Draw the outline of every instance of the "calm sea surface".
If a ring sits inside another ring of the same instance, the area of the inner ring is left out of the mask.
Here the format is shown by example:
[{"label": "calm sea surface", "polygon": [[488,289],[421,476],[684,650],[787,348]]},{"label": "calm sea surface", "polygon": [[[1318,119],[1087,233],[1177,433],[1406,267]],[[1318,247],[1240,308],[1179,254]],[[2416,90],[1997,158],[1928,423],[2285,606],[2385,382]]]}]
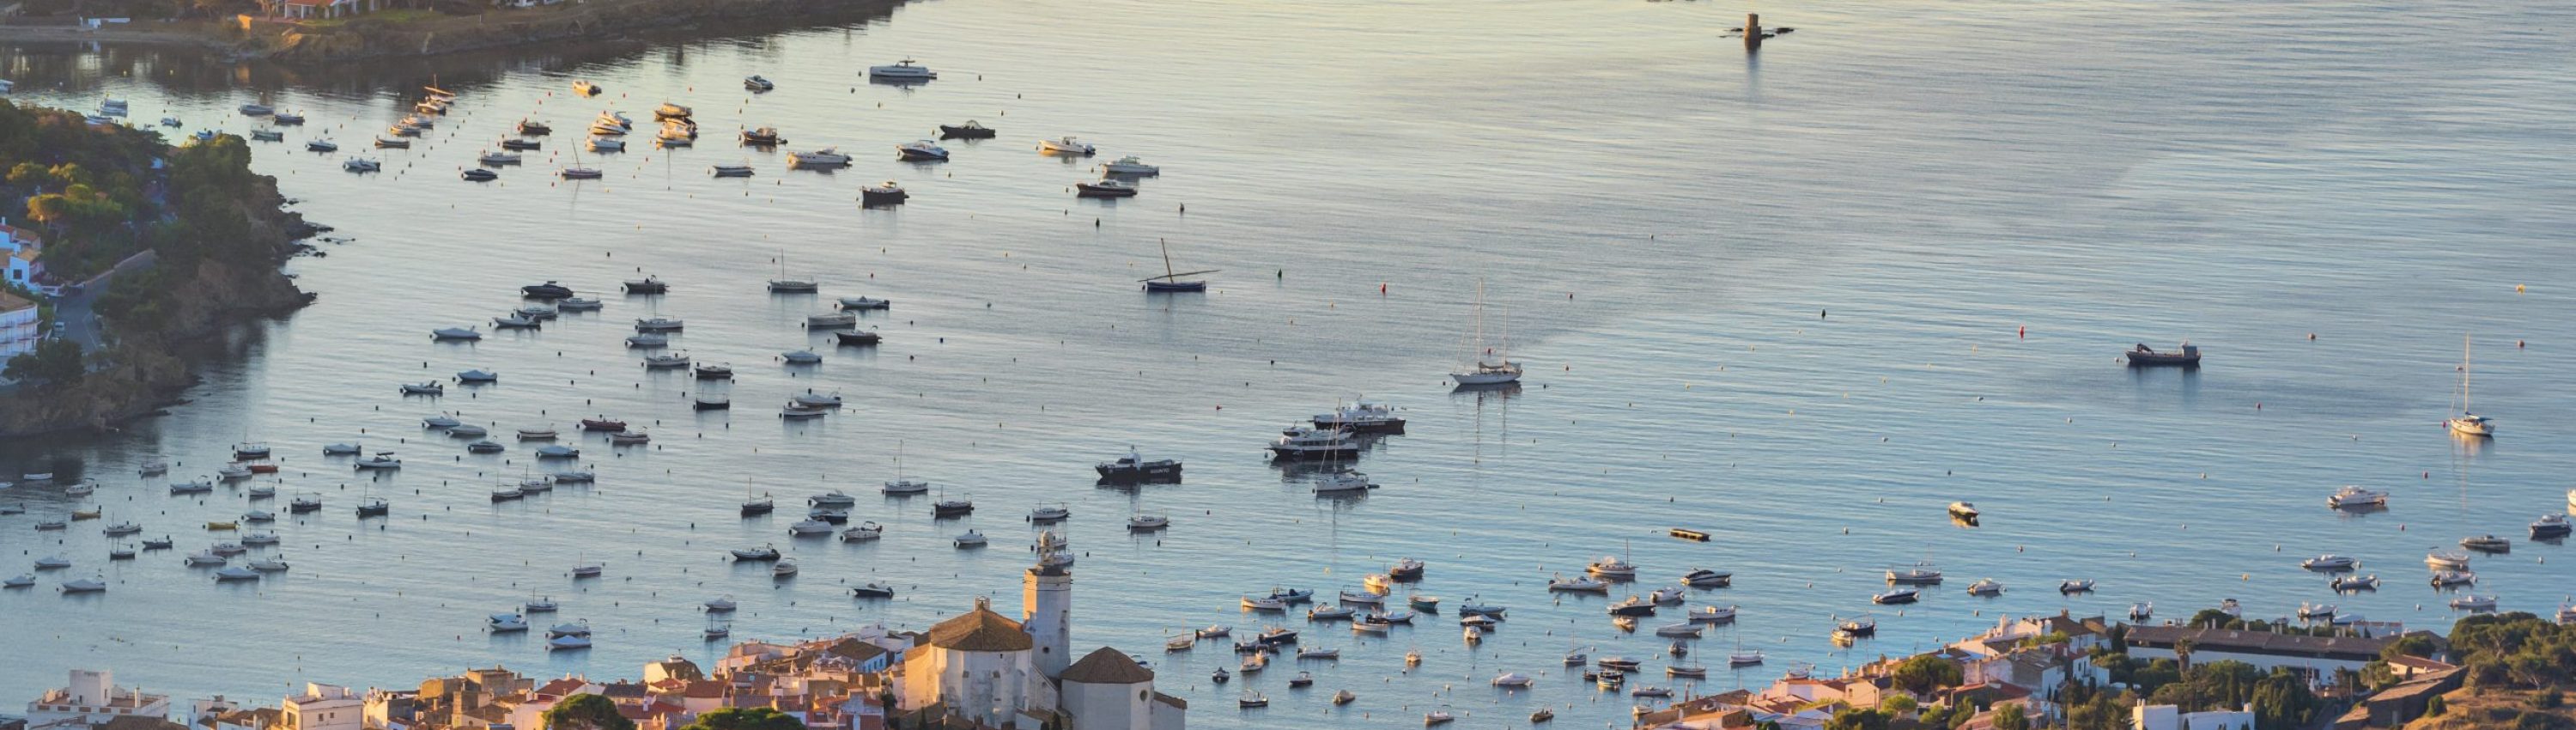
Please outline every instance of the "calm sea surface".
[{"label": "calm sea surface", "polygon": [[[1032,505],[1066,503],[1077,565],[1076,643],[1142,653],[1205,727],[1409,726],[1442,704],[1496,727],[1547,704],[1581,725],[1625,721],[1629,699],[1595,693],[1556,666],[1567,649],[1659,657],[1665,642],[1611,628],[1600,597],[1551,597],[1543,582],[1601,555],[1627,553],[1653,588],[1696,566],[1734,570],[1736,586],[1691,601],[1741,605],[1743,620],[1696,643],[1698,659],[1761,647],[1770,663],[1698,683],[1700,691],[1761,684],[1799,663],[1830,671],[1969,634],[2007,613],[2119,614],[2143,600],[2171,619],[2233,596],[2259,617],[2315,601],[2411,627],[2446,628],[2456,616],[2425,583],[2422,554],[2491,531],[2518,543],[2474,568],[2509,610],[2551,611],[2576,587],[2566,547],[2521,541],[2530,520],[2564,508],[2576,451],[2576,374],[2571,374],[2576,80],[2564,71],[2576,5],[2515,2],[2413,10],[2351,3],[1808,3],[1765,19],[1799,28],[1752,57],[1722,34],[1747,8],[1706,2],[940,2],[853,24],[691,43],[282,70],[137,49],[7,48],[16,101],[90,109],[101,95],[132,99],[133,120],[248,132],[235,106],[262,99],[312,118],[253,162],[345,241],[288,266],[321,300],[289,318],[247,327],[186,404],[114,438],[0,444],[0,467],[86,473],[105,487],[88,501],[27,485],[0,492],[31,514],[0,518],[0,575],[57,552],[77,565],[0,596],[0,699],[16,703],[89,666],[159,693],[275,697],[302,680],[385,686],[496,663],[543,675],[631,676],[668,653],[708,659],[699,602],[733,595],[737,638],[811,638],[867,621],[919,629],[987,594],[1015,609]],[[1307,643],[1344,649],[1311,690],[1287,691],[1285,668],[1216,688],[1205,675],[1236,660],[1219,645],[1162,654],[1166,635],[1217,622],[1257,630],[1235,597],[1285,584],[1332,592],[1406,555],[1430,563],[1420,592],[1510,606],[1502,632],[1470,649],[1448,613],[1379,639],[1319,625]],[[211,472],[245,438],[275,445],[285,493],[320,493],[327,509],[276,524],[291,573],[221,586],[179,556],[230,536],[199,528],[252,508],[238,488],[173,499],[164,483]],[[1378,441],[1358,465],[1386,486],[1357,501],[1318,500],[1260,450],[1278,427],[1359,396],[1404,408],[1411,432]],[[485,491],[532,469],[528,447],[480,457],[417,424],[443,410],[500,432],[605,413],[635,421],[649,447],[577,438],[599,484],[494,506]],[[643,118],[664,100],[694,106],[706,135],[695,149],[584,156],[607,180],[556,183],[580,127],[605,107]],[[480,324],[518,304],[516,286],[552,279],[607,297],[607,310],[468,345],[431,343],[429,329]],[[1869,611],[1883,568],[1930,559],[1952,579],[1848,650],[1827,641],[1835,618]],[[547,594],[601,631],[595,650],[548,656],[537,639],[485,636],[481,617]],[[1488,326],[1532,372],[1518,393],[1451,394],[1443,374],[1464,356],[1482,281]],[[688,320],[676,346],[742,373],[730,386],[645,371],[619,340],[652,312]],[[887,525],[880,544],[788,538],[793,502],[835,487],[862,496],[854,517]],[[834,349],[801,318],[857,294],[892,298],[881,348]],[[1089,467],[1132,446],[1189,462],[1185,485],[1095,488]],[[2443,433],[2465,333],[2476,335],[2476,401],[2503,435],[2475,446]],[[523,117],[554,124],[545,150],[481,186],[455,176]],[[410,151],[366,148],[432,80],[462,97]],[[837,145],[860,162],[835,174],[785,170],[783,153],[735,147],[735,130],[771,124],[801,150]],[[1133,200],[1077,201],[1068,186],[1126,153],[1164,167]],[[1002,130],[938,165],[897,163],[892,146],[971,118]],[[977,503],[971,519],[932,521],[928,498],[880,499],[900,444],[903,471]],[[2359,556],[2383,588],[2338,599],[2296,561],[2325,551]],[[1160,269],[1159,239],[1182,269],[1222,269],[1206,296],[1146,297],[1134,282]],[[2189,339],[2209,354],[2198,372],[2125,370],[2118,350]],[[111,565],[100,526],[128,518],[181,548]],[[319,447],[357,439],[401,454],[407,468],[371,481]],[[804,566],[791,583],[726,562],[725,550],[770,542]],[[861,69],[911,56],[943,74],[921,88],[866,84]],[[2340,516],[2322,500],[2342,483],[2394,491],[2387,513]],[[843,393],[847,413],[783,423],[776,404],[808,389]],[[497,369],[500,384],[404,399],[397,384]],[[861,210],[858,188],[891,178],[913,193],[901,208]],[[1097,159],[1045,158],[1034,141],[1068,134],[1099,144]],[[823,281],[823,297],[765,294],[780,270]],[[619,296],[615,283],[646,272],[674,283],[665,298]],[[108,514],[63,533],[31,529],[86,502]],[[737,518],[745,487],[781,498],[776,517]],[[366,491],[393,499],[392,519],[360,522],[349,511]],[[1132,537],[1121,523],[1136,511],[1169,514],[1168,532]],[[898,600],[854,603],[848,584],[895,582]],[[1505,694],[1484,684],[1506,670],[1540,676],[1537,688]],[[689,395],[728,389],[735,410],[693,413]],[[54,586],[96,573],[113,589],[66,599]],[[1229,701],[1247,687],[1272,694],[1268,710],[1241,714]],[[1974,530],[1943,518],[1953,499],[1987,511]],[[748,161],[757,178],[711,180],[709,164]],[[791,370],[776,355],[810,346],[827,361]],[[960,552],[947,541],[972,527],[994,545]],[[2060,597],[2064,578],[2098,579],[2098,594]],[[383,175],[342,173],[353,156],[384,159]],[[1963,594],[1981,576],[2010,587],[2000,599]],[[566,577],[583,558],[606,562],[602,580]],[[169,479],[134,475],[151,458],[179,463]],[[1675,525],[1712,531],[1706,544],[1663,537]],[[738,82],[756,72],[780,87],[753,97]]]}]

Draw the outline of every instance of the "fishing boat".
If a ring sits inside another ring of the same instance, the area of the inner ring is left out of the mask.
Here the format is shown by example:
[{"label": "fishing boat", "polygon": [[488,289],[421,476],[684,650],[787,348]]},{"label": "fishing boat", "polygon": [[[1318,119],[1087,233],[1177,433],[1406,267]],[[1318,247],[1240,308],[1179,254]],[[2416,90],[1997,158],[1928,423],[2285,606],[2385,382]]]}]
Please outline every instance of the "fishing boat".
[{"label": "fishing boat", "polygon": [[344,170],[357,173],[363,173],[380,172],[381,164],[375,160],[360,158],[354,158],[344,161],[343,166]]},{"label": "fishing boat", "polygon": [[2435,570],[2446,570],[2463,571],[2469,568],[2470,556],[2466,553],[2454,551],[2435,551],[2427,554],[2425,561],[2428,568]]},{"label": "fishing boat", "polygon": [[2356,567],[2358,562],[2355,558],[2333,554],[2324,554],[2316,557],[2303,560],[2300,566],[2308,570],[2326,572],[2347,571]]},{"label": "fishing boat", "polygon": [[518,134],[526,136],[543,136],[551,134],[551,127],[545,123],[526,119],[522,119],[515,125],[515,130]]},{"label": "fishing boat", "polygon": [[1871,602],[1882,605],[1897,605],[1913,603],[1919,601],[1919,591],[1911,588],[1899,588],[1873,596]]},{"label": "fishing boat", "polygon": [[1115,460],[1096,464],[1095,471],[1102,480],[1114,482],[1177,481],[1181,478],[1183,465],[1180,461],[1169,459],[1146,461],[1132,446],[1129,452]]},{"label": "fishing boat", "polygon": [[2496,597],[2492,595],[2481,596],[2472,594],[2456,597],[2447,603],[2451,609],[2473,612],[2490,612],[2497,609],[2498,601]]},{"label": "fishing boat", "polygon": [[[1158,239],[1166,269],[1166,274],[1159,277],[1151,277],[1141,280],[1144,290],[1149,293],[1189,293],[1206,291],[1207,284],[1206,280],[1183,280],[1179,277],[1215,273],[1221,270],[1200,270],[1189,272],[1174,272],[1166,241]],[[1316,425],[1322,428],[1326,425],[1319,421]]]},{"label": "fishing boat", "polygon": [[752,177],[755,173],[754,168],[748,164],[733,164],[719,163],[710,166],[711,175],[718,178],[735,177]]},{"label": "fishing boat", "polygon": [[693,110],[686,106],[666,102],[659,105],[653,112],[656,119],[687,119],[693,115]]},{"label": "fishing boat", "polygon": [[1485,357],[1497,351],[1485,344],[1484,321],[1484,284],[1480,278],[1474,308],[1474,327],[1468,364],[1459,371],[1450,373],[1452,380],[1462,387],[1491,387],[1517,382],[1523,373],[1520,365],[1509,360],[1508,353],[1509,340],[1507,333],[1503,339],[1497,362],[1487,362]]},{"label": "fishing boat", "polygon": [[875,330],[855,330],[851,331],[839,331],[834,333],[836,344],[846,346],[870,346],[879,344],[882,340],[882,334]]},{"label": "fishing boat", "polygon": [[1566,577],[1559,575],[1549,581],[1547,588],[1553,592],[1570,592],[1607,594],[1610,583],[1599,579],[1583,576]]},{"label": "fishing boat", "polygon": [[498,142],[498,146],[504,150],[524,152],[542,149],[542,142],[532,140],[510,139],[504,139]]},{"label": "fishing boat", "polygon": [[477,157],[478,164],[499,166],[500,165],[522,165],[523,155],[513,152],[486,152]]},{"label": "fishing boat", "polygon": [[1653,616],[1656,612],[1656,604],[1642,596],[1632,595],[1611,604],[1605,608],[1606,613],[1613,616]]},{"label": "fishing boat", "polygon": [[997,132],[991,128],[985,126],[974,120],[969,120],[965,123],[956,125],[944,124],[938,126],[941,139],[989,139],[995,137]]},{"label": "fishing boat", "polygon": [[2511,540],[2490,534],[2478,536],[2464,538],[2459,542],[2460,546],[2469,550],[2488,553],[2505,553],[2511,550]]},{"label": "fishing boat", "polygon": [[2474,584],[2478,577],[2472,572],[2464,570],[2437,570],[2432,572],[2429,582],[2431,586],[2438,588],[2451,587]]},{"label": "fishing boat", "polygon": [[782,144],[786,141],[781,133],[774,127],[765,126],[742,131],[739,135],[740,142],[745,145],[760,146],[773,146]]},{"label": "fishing boat", "polygon": [[2201,358],[2198,346],[2184,342],[2178,351],[2164,352],[2155,350],[2142,343],[2135,345],[2133,349],[2123,353],[2128,365],[2134,367],[2175,366],[2189,368],[2197,368]]},{"label": "fishing boat", "polygon": [[2457,394],[2459,415],[2446,419],[2445,423],[2451,432],[2463,437],[2480,438],[2493,437],[2496,427],[2491,419],[2475,414],[2470,407],[2471,380],[2470,339],[2464,334],[2464,348],[2463,361],[2460,367],[2461,379]]}]

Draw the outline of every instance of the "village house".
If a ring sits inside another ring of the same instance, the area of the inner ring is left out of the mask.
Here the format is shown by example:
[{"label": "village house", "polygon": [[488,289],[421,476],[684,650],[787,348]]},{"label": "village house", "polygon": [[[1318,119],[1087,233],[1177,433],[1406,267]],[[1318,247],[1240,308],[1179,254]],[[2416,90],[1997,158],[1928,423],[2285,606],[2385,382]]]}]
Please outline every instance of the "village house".
[{"label": "village house", "polygon": [[74,669],[68,672],[69,679],[65,687],[49,691],[27,705],[25,720],[29,729],[71,726],[100,726],[117,717],[134,716],[167,720],[171,710],[168,696],[147,694],[138,690],[114,686],[112,672]]},{"label": "village house", "polygon": [[2264,671],[2285,667],[2303,673],[2313,685],[2328,682],[2338,670],[2358,671],[2378,657],[2382,649],[2396,639],[2389,637],[2322,637],[2300,634],[2177,626],[2132,626],[2125,635],[2129,655],[2138,660],[2181,659],[2181,651],[2188,651],[2190,663],[2227,660],[2244,662]]}]

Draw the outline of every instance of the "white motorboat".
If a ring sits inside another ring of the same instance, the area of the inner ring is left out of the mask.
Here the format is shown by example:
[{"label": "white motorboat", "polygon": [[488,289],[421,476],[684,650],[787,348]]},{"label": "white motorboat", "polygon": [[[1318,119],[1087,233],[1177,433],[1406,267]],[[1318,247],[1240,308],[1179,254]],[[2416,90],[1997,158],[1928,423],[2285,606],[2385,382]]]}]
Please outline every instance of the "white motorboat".
[{"label": "white motorboat", "polygon": [[1893,605],[1915,603],[1919,598],[1919,591],[1911,588],[1899,588],[1872,596],[1872,602],[1881,605]]},{"label": "white motorboat", "polygon": [[627,131],[635,125],[631,118],[620,112],[612,110],[603,110],[592,122],[593,127],[609,127]]},{"label": "white motorboat", "polygon": [[2463,571],[2469,568],[2470,556],[2463,552],[2453,551],[2435,551],[2427,554],[2425,561],[2428,568],[2435,570],[2442,570]]},{"label": "white motorboat", "polygon": [[34,560],[34,570],[43,571],[65,569],[72,566],[72,561],[60,555],[52,555]]},{"label": "white motorboat", "polygon": [[1939,585],[1943,580],[1943,572],[1927,562],[1923,562],[1911,566],[1887,569],[1884,576],[1887,583],[1898,585]]},{"label": "white motorboat", "polygon": [[2329,507],[2339,509],[2351,509],[2385,507],[2389,496],[2388,492],[2365,489],[2355,485],[2345,485],[2332,494],[2327,501]]},{"label": "white motorboat", "polygon": [[1240,599],[1241,608],[1248,610],[1271,612],[1283,612],[1287,610],[1287,602],[1281,599],[1273,597],[1263,597],[1245,596]]},{"label": "white motorboat", "polygon": [[2337,577],[2330,582],[2330,587],[2337,592],[2343,592],[2369,590],[2376,590],[2380,581],[2375,575],[2345,575]]},{"label": "white motorboat", "polygon": [[809,365],[821,363],[824,359],[820,355],[809,350],[797,350],[780,353],[780,357],[783,362],[789,365]]},{"label": "white motorboat", "polygon": [[1054,505],[1041,505],[1033,508],[1028,519],[1034,523],[1058,522],[1069,518],[1070,514],[1069,508],[1061,504]]},{"label": "white motorboat", "polygon": [[1548,590],[1555,592],[1583,592],[1607,594],[1610,584],[1600,579],[1583,576],[1566,577],[1559,575],[1548,582]]},{"label": "white motorboat", "polygon": [[1685,601],[1685,591],[1680,587],[1666,587],[1651,591],[1647,597],[1650,602],[1659,605],[1679,605]]},{"label": "white motorboat", "polygon": [[7,588],[11,589],[32,587],[36,582],[36,578],[31,574],[22,574],[4,579],[0,579],[0,588]]},{"label": "white motorboat", "polygon": [[245,567],[234,566],[219,569],[214,572],[214,577],[217,582],[253,581],[260,579],[261,573]]},{"label": "white motorboat", "polygon": [[2151,619],[2154,611],[2154,606],[2152,602],[2140,602],[2132,605],[2129,609],[2129,617],[2134,622],[2143,622]]},{"label": "white motorboat", "polygon": [[1666,638],[1696,639],[1701,637],[1703,628],[1693,623],[1680,623],[1657,627],[1653,632],[1656,636]]},{"label": "white motorboat", "polygon": [[1274,439],[1268,447],[1276,460],[1343,459],[1357,458],[1361,446],[1345,432],[1334,429],[1317,429],[1297,424],[1282,430],[1282,435]]},{"label": "white motorboat", "polygon": [[553,472],[550,476],[557,484],[590,483],[595,480],[595,473],[588,470],[576,469],[570,470]]},{"label": "white motorboat", "polygon": [[790,535],[796,537],[826,535],[831,534],[836,529],[832,523],[818,519],[808,519],[796,523],[790,526],[789,531]]},{"label": "white motorboat", "polygon": [[2496,610],[2498,606],[2497,596],[2489,595],[2483,596],[2468,594],[2455,598],[2447,603],[2451,609],[2475,612],[2488,612]]},{"label": "white motorboat", "polygon": [[837,507],[844,508],[854,506],[857,498],[836,490],[811,496],[808,500],[809,505],[819,507]]},{"label": "white motorboat", "polygon": [[2061,594],[2069,594],[2089,592],[2094,590],[2096,582],[2090,579],[2070,579],[2061,581],[2059,588]]},{"label": "white motorboat", "polygon": [[506,152],[486,152],[479,156],[477,160],[479,164],[488,165],[522,165],[523,157],[520,153]]},{"label": "white motorboat", "polygon": [[60,587],[60,591],[64,594],[93,593],[107,591],[107,585],[101,578],[94,578],[77,579],[66,581]]},{"label": "white motorboat", "polygon": [[666,347],[670,341],[668,336],[660,334],[640,334],[624,338],[626,346],[632,349],[650,349]]},{"label": "white motorboat", "polygon": [[793,577],[800,571],[794,559],[782,559],[771,566],[770,571],[773,579],[785,579]]},{"label": "white motorboat", "polygon": [[557,174],[564,179],[600,179],[604,177],[604,173],[601,169],[575,166],[560,169]]},{"label": "white motorboat", "polygon": [[1136,196],[1140,189],[1134,185],[1118,179],[1111,178],[1094,181],[1077,182],[1075,186],[1078,197],[1097,198],[1122,198]]},{"label": "white motorboat", "polygon": [[343,442],[328,444],[321,449],[324,456],[334,456],[357,455],[363,452],[362,447],[357,444]]},{"label": "white motorboat", "polygon": [[765,545],[760,548],[737,548],[729,551],[734,560],[740,562],[772,561],[781,560],[781,554],[772,546]]},{"label": "white motorboat", "polygon": [[273,523],[277,517],[274,512],[263,510],[253,510],[242,514],[239,518],[241,522],[257,524]]},{"label": "white motorboat", "polygon": [[790,152],[790,166],[798,168],[820,168],[843,167],[850,165],[854,160],[853,156],[841,153],[833,146],[809,152]]},{"label": "white motorboat", "polygon": [[890,300],[860,296],[856,297],[841,297],[837,300],[838,306],[845,310],[883,310],[890,309]]},{"label": "white motorboat", "polygon": [[1708,605],[1689,611],[1686,615],[1688,620],[1694,623],[1715,624],[1732,622],[1737,617],[1739,609],[1733,605],[1722,606]]},{"label": "white motorboat", "polygon": [[951,153],[930,140],[917,140],[912,142],[897,145],[899,159],[907,161],[947,161]]},{"label": "white motorboat", "polygon": [[1170,523],[1168,517],[1159,515],[1136,514],[1127,521],[1127,528],[1132,531],[1158,530],[1167,528]]},{"label": "white motorboat", "polygon": [[1038,149],[1043,153],[1065,155],[1088,156],[1096,153],[1094,146],[1086,142],[1082,142],[1071,136],[1067,136],[1056,139],[1041,140],[1038,144]]},{"label": "white motorboat", "polygon": [[1385,596],[1377,593],[1365,591],[1360,592],[1340,591],[1338,599],[1339,603],[1374,606],[1382,606],[1385,602]]},{"label": "white motorboat", "polygon": [[191,554],[183,558],[183,563],[190,567],[200,567],[225,565],[228,561],[227,557],[207,548]]},{"label": "white motorboat", "polygon": [[494,633],[515,633],[528,631],[530,626],[523,615],[512,613],[498,613],[487,616],[487,629]]},{"label": "white motorboat", "polygon": [[561,444],[550,444],[539,448],[534,451],[535,456],[541,459],[567,459],[578,458],[581,452],[578,448]]},{"label": "white motorboat", "polygon": [[775,89],[775,83],[759,75],[746,76],[743,82],[745,89],[756,92],[767,92]]},{"label": "white motorboat", "polygon": [[1311,607],[1307,612],[1307,618],[1311,621],[1323,621],[1348,620],[1357,614],[1355,610],[1345,607],[1336,605]]},{"label": "white motorboat", "polygon": [[1947,506],[1947,511],[1952,517],[1965,520],[1976,520],[1981,514],[1977,508],[1971,503],[1963,501],[1954,501]]},{"label": "white motorboat", "polygon": [[442,340],[469,341],[478,340],[483,336],[475,328],[442,328],[433,330],[433,339]]},{"label": "white motorboat", "polygon": [[2538,541],[2558,540],[2567,537],[2576,526],[2572,526],[2567,516],[2563,514],[2549,514],[2541,517],[2528,525],[2531,539]]},{"label": "white motorboat", "polygon": [[1990,578],[1983,578],[1968,586],[1967,593],[1974,596],[2000,596],[2005,588],[2000,582]]},{"label": "white motorboat", "polygon": [[266,557],[251,560],[245,565],[252,570],[260,573],[281,572],[289,570],[291,566],[282,558],[274,557]]},{"label": "white motorboat", "polygon": [[883,582],[868,582],[852,588],[854,597],[867,598],[890,598],[894,596],[895,591],[893,587]]},{"label": "white motorboat", "polygon": [[982,547],[988,545],[988,539],[978,531],[970,528],[966,533],[957,536],[952,539],[953,545],[958,548],[969,548]]},{"label": "white motorboat", "polygon": [[550,638],[547,643],[548,649],[552,651],[561,650],[573,650],[586,649],[592,647],[592,640],[588,635],[581,636],[565,636]]},{"label": "white motorboat", "polygon": [[1131,155],[1103,165],[1101,169],[1106,175],[1127,176],[1159,176],[1159,167],[1145,163],[1136,156]]},{"label": "white motorboat", "polygon": [[2432,573],[2429,581],[2432,586],[2437,588],[2461,586],[2474,584],[2477,578],[2473,572],[2462,570],[2437,570]]},{"label": "white motorboat", "polygon": [[625,144],[623,140],[610,137],[593,137],[586,144],[586,148],[593,152],[621,152],[625,150]]},{"label": "white motorboat", "polygon": [[882,537],[884,531],[882,525],[869,521],[856,526],[850,527],[841,531],[840,539],[844,542],[862,542],[878,540]]},{"label": "white motorboat", "polygon": [[687,119],[693,115],[693,110],[686,106],[666,102],[661,104],[653,111],[657,119]]},{"label": "white motorboat", "polygon": [[868,76],[871,81],[881,81],[897,83],[926,81],[936,79],[937,75],[934,71],[919,65],[912,59],[907,58],[890,65],[871,66],[868,70]]},{"label": "white motorboat", "polygon": [[2325,554],[2300,562],[2303,568],[2313,571],[2346,571],[2354,569],[2359,562],[2355,559],[2350,557],[2333,554]]},{"label": "white motorboat", "polygon": [[344,170],[351,172],[365,173],[381,171],[381,163],[375,160],[360,158],[353,158],[344,161],[343,166]]},{"label": "white motorboat", "polygon": [[542,440],[553,440],[559,437],[559,433],[549,425],[533,427],[522,427],[515,430],[516,438],[521,441]]},{"label": "white motorboat", "polygon": [[2336,606],[2329,604],[2312,604],[2303,601],[2297,609],[2297,617],[2304,620],[2323,619],[2332,619],[2336,614],[2337,610]]}]

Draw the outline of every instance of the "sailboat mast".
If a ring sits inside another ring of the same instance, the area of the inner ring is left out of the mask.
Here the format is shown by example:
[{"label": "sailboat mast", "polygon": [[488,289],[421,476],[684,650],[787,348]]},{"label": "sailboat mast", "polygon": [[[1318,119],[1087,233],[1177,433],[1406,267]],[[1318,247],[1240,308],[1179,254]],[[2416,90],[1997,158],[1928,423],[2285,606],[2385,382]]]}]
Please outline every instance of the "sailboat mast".
[{"label": "sailboat mast", "polygon": [[1158,243],[1161,248],[1162,257],[1166,265],[1166,281],[1177,279],[1170,260],[1168,250],[1168,245],[1167,240],[1158,238]]},{"label": "sailboat mast", "polygon": [[2472,356],[2471,335],[2464,333],[2464,351],[2462,371],[2461,402],[2463,414],[2470,412]]},{"label": "sailboat mast", "polygon": [[1484,298],[1485,281],[1480,277],[1475,304],[1475,340],[1473,356],[1474,361],[1479,364],[1483,363],[1482,356],[1485,342],[1483,338]]}]

